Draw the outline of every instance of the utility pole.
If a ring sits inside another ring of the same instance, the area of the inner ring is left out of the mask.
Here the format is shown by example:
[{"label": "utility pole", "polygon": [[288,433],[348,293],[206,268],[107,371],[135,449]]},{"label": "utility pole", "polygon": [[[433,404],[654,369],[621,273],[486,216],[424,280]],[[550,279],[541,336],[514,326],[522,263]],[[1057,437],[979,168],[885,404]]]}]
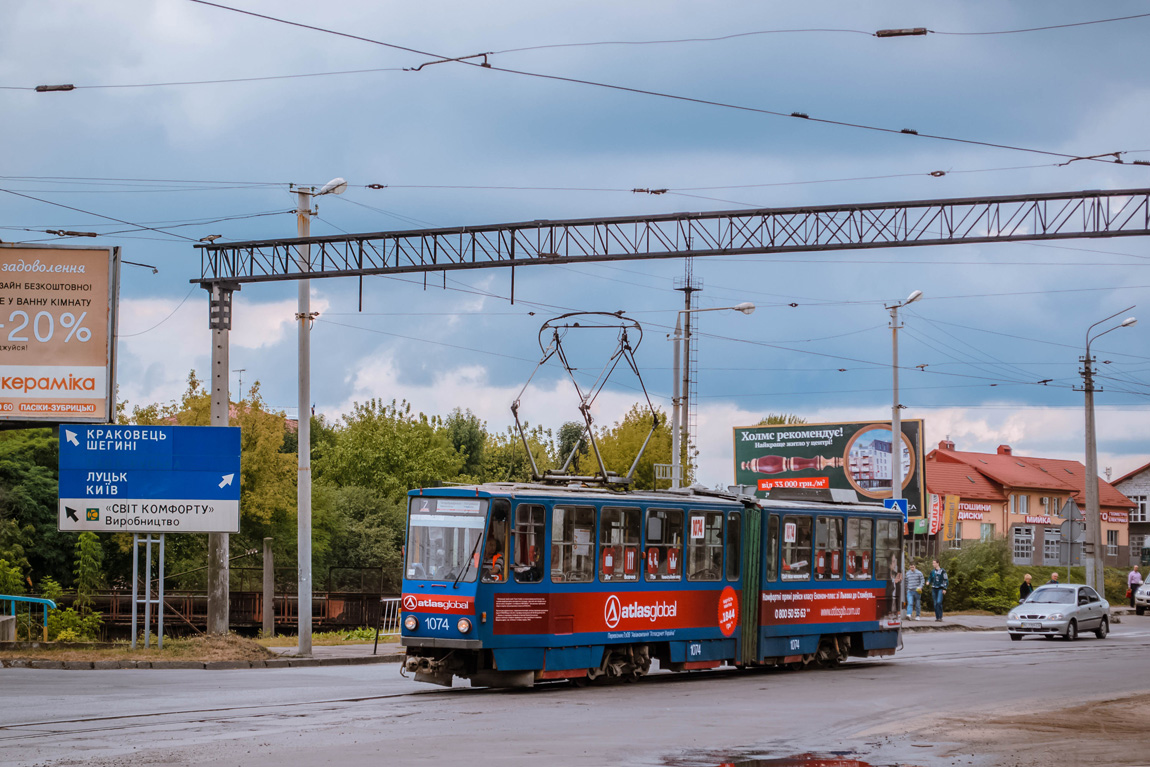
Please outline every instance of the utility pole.
[{"label": "utility pole", "polygon": [[[231,324],[232,292],[241,289],[238,284],[215,282],[210,284],[209,323],[212,335],[210,423],[214,427],[228,427],[230,418],[229,375],[229,335]],[[210,533],[208,537],[208,551],[207,634],[226,634],[229,630],[230,592],[229,533]]]},{"label": "utility pole", "polygon": [[915,289],[905,301],[896,303],[888,307],[891,317],[892,341],[892,434],[891,449],[892,471],[892,499],[902,499],[903,473],[902,459],[901,408],[899,401],[898,331],[900,327],[898,316],[898,309],[920,299],[923,295],[921,291]]}]

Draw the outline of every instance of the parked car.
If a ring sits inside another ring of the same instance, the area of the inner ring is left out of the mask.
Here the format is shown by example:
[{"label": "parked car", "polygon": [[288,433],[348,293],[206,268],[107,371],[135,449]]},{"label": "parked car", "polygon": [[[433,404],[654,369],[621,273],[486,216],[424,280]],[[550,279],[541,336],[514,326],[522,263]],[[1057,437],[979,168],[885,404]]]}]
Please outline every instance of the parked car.
[{"label": "parked car", "polygon": [[1135,610],[1136,614],[1140,616],[1145,614],[1146,610],[1150,607],[1150,581],[1139,587],[1135,593],[1134,598]]},{"label": "parked car", "polygon": [[1034,590],[1026,600],[1011,610],[1007,617],[1007,629],[1012,640],[1019,641],[1026,634],[1039,635],[1049,638],[1061,635],[1070,641],[1076,640],[1082,631],[1093,631],[1099,639],[1104,639],[1109,632],[1110,618],[1110,604],[1091,587],[1079,584],[1047,584]]}]

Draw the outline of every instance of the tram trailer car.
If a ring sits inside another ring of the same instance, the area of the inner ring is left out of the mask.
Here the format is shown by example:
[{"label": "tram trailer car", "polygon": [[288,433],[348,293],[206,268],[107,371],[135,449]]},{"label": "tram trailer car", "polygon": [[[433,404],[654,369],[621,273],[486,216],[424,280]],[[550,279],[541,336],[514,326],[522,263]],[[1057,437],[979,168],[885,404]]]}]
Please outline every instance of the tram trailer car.
[{"label": "tram trailer car", "polygon": [[900,613],[898,588],[903,526],[900,514],[867,504],[772,500],[700,491],[620,492],[592,487],[492,483],[475,486],[410,491],[402,596],[401,642],[406,648],[405,670],[421,681],[450,686],[455,675],[477,686],[530,686],[539,681],[569,679],[577,683],[604,678],[634,679],[647,673],[653,659],[671,671],[816,663],[831,666],[849,658],[892,655],[899,643]]}]

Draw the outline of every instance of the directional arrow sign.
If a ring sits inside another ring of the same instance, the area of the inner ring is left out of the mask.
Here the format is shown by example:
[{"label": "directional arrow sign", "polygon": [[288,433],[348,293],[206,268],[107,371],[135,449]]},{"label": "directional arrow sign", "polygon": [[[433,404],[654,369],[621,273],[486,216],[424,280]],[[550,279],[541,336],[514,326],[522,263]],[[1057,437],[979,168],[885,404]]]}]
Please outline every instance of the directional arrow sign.
[{"label": "directional arrow sign", "polygon": [[240,470],[240,429],[236,427],[125,426],[92,425],[62,429],[59,456],[59,503],[58,526],[61,531],[238,533],[240,484],[234,480]]}]

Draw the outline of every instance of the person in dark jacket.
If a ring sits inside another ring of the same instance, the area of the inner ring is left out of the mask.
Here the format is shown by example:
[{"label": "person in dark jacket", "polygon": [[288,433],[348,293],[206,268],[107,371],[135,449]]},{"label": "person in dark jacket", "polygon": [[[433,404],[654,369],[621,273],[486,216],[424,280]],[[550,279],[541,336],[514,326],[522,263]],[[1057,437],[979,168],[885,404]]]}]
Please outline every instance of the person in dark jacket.
[{"label": "person in dark jacket", "polygon": [[1020,586],[1019,591],[1020,602],[1024,602],[1033,591],[1033,587],[1031,583],[1031,576],[1028,572],[1024,577],[1024,580]]},{"label": "person in dark jacket", "polygon": [[932,560],[932,570],[927,577],[928,585],[931,587],[935,613],[935,621],[942,621],[943,617],[943,602],[946,592],[949,587],[949,580],[947,572],[942,568],[938,560]]}]

